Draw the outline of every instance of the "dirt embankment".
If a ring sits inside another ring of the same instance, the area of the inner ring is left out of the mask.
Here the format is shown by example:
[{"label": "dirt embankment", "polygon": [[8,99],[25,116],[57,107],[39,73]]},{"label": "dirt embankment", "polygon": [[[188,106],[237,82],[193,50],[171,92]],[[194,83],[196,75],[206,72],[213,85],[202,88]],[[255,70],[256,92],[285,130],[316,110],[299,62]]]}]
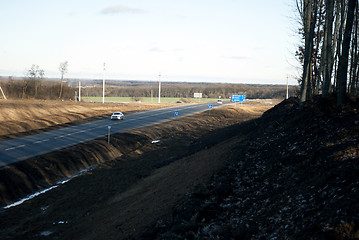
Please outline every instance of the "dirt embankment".
[{"label": "dirt embankment", "polygon": [[[183,137],[187,139],[191,137],[195,139],[210,131],[232,125],[250,118],[257,117],[266,109],[271,105],[252,104],[250,107],[238,108],[240,107],[213,110],[210,116],[206,113],[191,116],[181,120],[131,131],[113,136],[110,146],[107,143],[107,139],[105,138],[72,147],[23,161],[7,167],[0,169],[0,205],[8,204],[22,197],[44,189],[54,185],[58,182],[72,177],[76,175],[82,170],[109,160],[123,156],[140,154],[144,151],[149,151],[152,147],[151,140],[159,138],[162,142],[166,139],[177,138]],[[177,157],[188,154],[186,150],[182,154],[180,149],[169,154]],[[197,151],[197,148],[193,147],[191,151]],[[92,115],[97,112],[91,112]],[[241,113],[246,113],[241,116]]]},{"label": "dirt embankment", "polygon": [[240,136],[230,139],[232,164],[215,176],[209,185],[199,187],[185,204],[178,205],[172,218],[155,227],[146,235],[148,239],[287,239],[343,240],[359,239],[359,99],[349,100],[347,104],[340,108],[336,107],[334,95],[324,99],[318,97],[300,108],[297,99],[288,99],[267,112],[259,119],[243,124],[250,132],[243,141]]},{"label": "dirt embankment", "polygon": [[[29,160],[7,169],[2,174],[0,188],[3,202],[8,202],[24,194],[45,188],[60,180],[72,176],[84,167],[98,164],[97,168],[43,195],[0,213],[2,230],[0,237],[4,239],[24,238],[31,239],[98,239],[104,237],[108,239],[123,239],[127,237],[137,238],[161,217],[169,214],[173,206],[181,202],[183,198],[195,185],[206,183],[211,175],[226,164],[227,154],[225,141],[228,137],[236,135],[241,127],[236,124],[259,116],[273,105],[262,103],[254,103],[246,105],[213,110],[210,115],[203,113],[158,125],[115,135],[109,146],[105,139],[91,142]],[[154,138],[161,140],[156,144],[150,144]],[[210,147],[220,144],[215,150],[209,152]]]}]

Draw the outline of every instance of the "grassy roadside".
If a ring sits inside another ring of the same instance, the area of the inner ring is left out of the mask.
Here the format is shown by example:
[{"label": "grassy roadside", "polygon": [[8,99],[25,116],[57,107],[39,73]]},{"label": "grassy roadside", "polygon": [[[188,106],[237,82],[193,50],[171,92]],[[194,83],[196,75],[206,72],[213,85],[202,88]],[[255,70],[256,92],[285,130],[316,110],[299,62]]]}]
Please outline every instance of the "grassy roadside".
[{"label": "grassy roadside", "polygon": [[109,117],[112,112],[117,111],[121,111],[127,114],[133,112],[143,111],[172,106],[174,104],[162,103],[164,104],[152,103],[114,103],[110,102],[103,104],[100,102],[83,102],[63,101],[41,100],[8,100],[4,101],[0,101],[0,141],[12,137],[17,137],[37,133],[40,131],[51,130],[48,128],[64,127],[68,124],[76,124],[98,119]]}]

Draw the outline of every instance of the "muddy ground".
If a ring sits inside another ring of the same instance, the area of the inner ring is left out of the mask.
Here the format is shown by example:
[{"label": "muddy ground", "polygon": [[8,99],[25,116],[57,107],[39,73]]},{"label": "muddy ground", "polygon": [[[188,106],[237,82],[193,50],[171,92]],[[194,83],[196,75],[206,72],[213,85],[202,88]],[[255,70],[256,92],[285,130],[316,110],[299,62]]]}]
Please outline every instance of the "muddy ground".
[{"label": "muddy ground", "polygon": [[[196,186],[206,185],[212,175],[225,166],[229,159],[230,145],[227,140],[239,133],[240,125],[235,124],[258,117],[273,105],[261,102],[240,106],[234,106],[211,111],[211,114],[205,113],[154,126],[115,135],[110,146],[102,139],[32,159],[2,170],[0,177],[0,192],[3,205],[32,192],[45,189],[59,181],[75,176],[81,169],[95,165],[97,167],[81,175],[64,184],[18,206],[3,210],[0,214],[1,239],[132,239],[141,238],[145,232],[150,231],[159,219],[170,218],[174,206],[184,202]],[[150,143],[154,139],[160,139],[157,144]]]}]

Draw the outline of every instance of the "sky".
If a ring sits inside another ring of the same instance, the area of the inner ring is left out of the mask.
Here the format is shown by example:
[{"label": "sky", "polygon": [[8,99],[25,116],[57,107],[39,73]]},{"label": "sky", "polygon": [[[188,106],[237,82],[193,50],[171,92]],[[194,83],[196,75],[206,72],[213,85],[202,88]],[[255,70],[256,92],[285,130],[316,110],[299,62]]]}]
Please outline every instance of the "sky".
[{"label": "sky", "polygon": [[162,81],[213,82],[261,84],[285,84],[289,75],[289,84],[295,84],[294,53],[298,44],[292,19],[295,14],[292,1],[282,0],[156,0],[0,0],[0,28],[2,35],[0,39],[0,76],[11,76],[24,77],[27,69],[35,64],[45,71],[45,77],[60,78],[59,64],[68,60],[68,71],[65,78],[146,80],[157,81],[160,73]]}]

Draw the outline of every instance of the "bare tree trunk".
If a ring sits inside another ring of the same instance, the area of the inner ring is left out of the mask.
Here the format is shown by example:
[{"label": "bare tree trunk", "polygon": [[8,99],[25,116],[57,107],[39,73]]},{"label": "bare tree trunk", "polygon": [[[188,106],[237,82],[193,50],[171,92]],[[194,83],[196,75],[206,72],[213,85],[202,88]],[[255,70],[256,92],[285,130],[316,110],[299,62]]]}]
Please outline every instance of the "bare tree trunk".
[{"label": "bare tree trunk", "polygon": [[311,79],[312,57],[313,46],[314,30],[315,25],[316,7],[316,1],[314,1],[314,7],[311,0],[304,0],[303,8],[303,16],[304,14],[303,20],[305,40],[304,63],[303,68],[303,72],[301,90],[300,102],[302,103],[306,101],[310,98],[311,90]]},{"label": "bare tree trunk", "polygon": [[59,70],[61,74],[61,80],[60,89],[59,98],[61,98],[63,93],[63,83],[64,75],[68,70],[68,61],[64,61],[66,62],[61,62],[59,68]]},{"label": "bare tree trunk", "polygon": [[337,80],[338,86],[338,91],[337,106],[341,105],[345,103],[346,90],[347,86],[347,79],[348,65],[350,45],[351,39],[351,35],[353,24],[355,7],[356,7],[357,0],[349,0],[348,5],[348,9],[344,34],[342,46],[342,53],[340,56],[338,66]]},{"label": "bare tree trunk", "polygon": [[341,53],[342,48],[341,48],[343,36],[343,32],[345,21],[346,15],[345,6],[345,0],[339,0],[337,3],[337,11],[336,15],[338,20],[340,17],[340,22],[338,27],[338,31],[336,33],[337,37],[336,42],[337,50],[335,54],[335,65],[334,69],[335,73],[334,78],[334,88],[333,90],[337,92],[338,90],[338,83],[337,85],[338,79],[337,81],[338,73],[338,64]]},{"label": "bare tree trunk", "polygon": [[331,68],[333,61],[333,55],[332,50],[333,52],[332,35],[333,24],[334,14],[333,16],[334,8],[334,0],[326,0],[326,15],[324,33],[323,53],[323,57],[322,62],[324,66],[323,77],[323,81],[322,95],[325,96],[329,93],[329,89],[331,81],[332,70]]},{"label": "bare tree trunk", "polygon": [[[356,58],[357,46],[356,44],[357,40],[356,31],[355,29],[357,28],[354,28],[353,36],[351,47],[350,55],[350,59],[349,78],[349,93],[354,94],[355,90],[355,74],[357,61]],[[355,23],[354,27],[357,25]]]},{"label": "bare tree trunk", "polygon": [[63,73],[61,76],[61,80],[60,89],[59,98],[63,97],[62,96],[63,86]]},{"label": "bare tree trunk", "polygon": [[341,35],[339,37],[339,29],[341,26],[342,17],[340,14],[340,6],[341,6],[339,1],[335,1],[336,6],[335,23],[332,47],[333,47],[332,51],[332,55],[330,59],[329,58],[330,63],[328,63],[329,67],[329,72],[332,74],[333,78],[333,83],[329,81],[329,92],[333,92],[334,88],[336,85],[337,67],[337,63],[339,52],[339,46],[337,46]]},{"label": "bare tree trunk", "polygon": [[324,12],[324,7],[323,0],[319,0],[317,4],[318,14],[318,18],[315,35],[316,41],[315,47],[313,53],[313,71],[312,90],[312,94],[318,95],[320,90],[322,80],[321,77],[321,60],[323,57],[319,55],[321,54],[319,50],[321,45],[323,36],[322,37],[321,30],[323,26],[323,22],[322,20]]},{"label": "bare tree trunk", "polygon": [[22,97],[20,98],[24,99],[27,93],[28,83],[29,80],[27,79],[26,78],[23,82],[22,93]]},{"label": "bare tree trunk", "polygon": [[356,94],[358,85],[357,73],[358,67],[358,46],[357,48],[358,40],[358,8],[356,8],[355,15],[355,19],[353,25],[354,29],[353,31],[353,35],[351,47],[351,58],[350,56],[351,61],[350,65],[349,84],[349,92],[352,94]]}]

